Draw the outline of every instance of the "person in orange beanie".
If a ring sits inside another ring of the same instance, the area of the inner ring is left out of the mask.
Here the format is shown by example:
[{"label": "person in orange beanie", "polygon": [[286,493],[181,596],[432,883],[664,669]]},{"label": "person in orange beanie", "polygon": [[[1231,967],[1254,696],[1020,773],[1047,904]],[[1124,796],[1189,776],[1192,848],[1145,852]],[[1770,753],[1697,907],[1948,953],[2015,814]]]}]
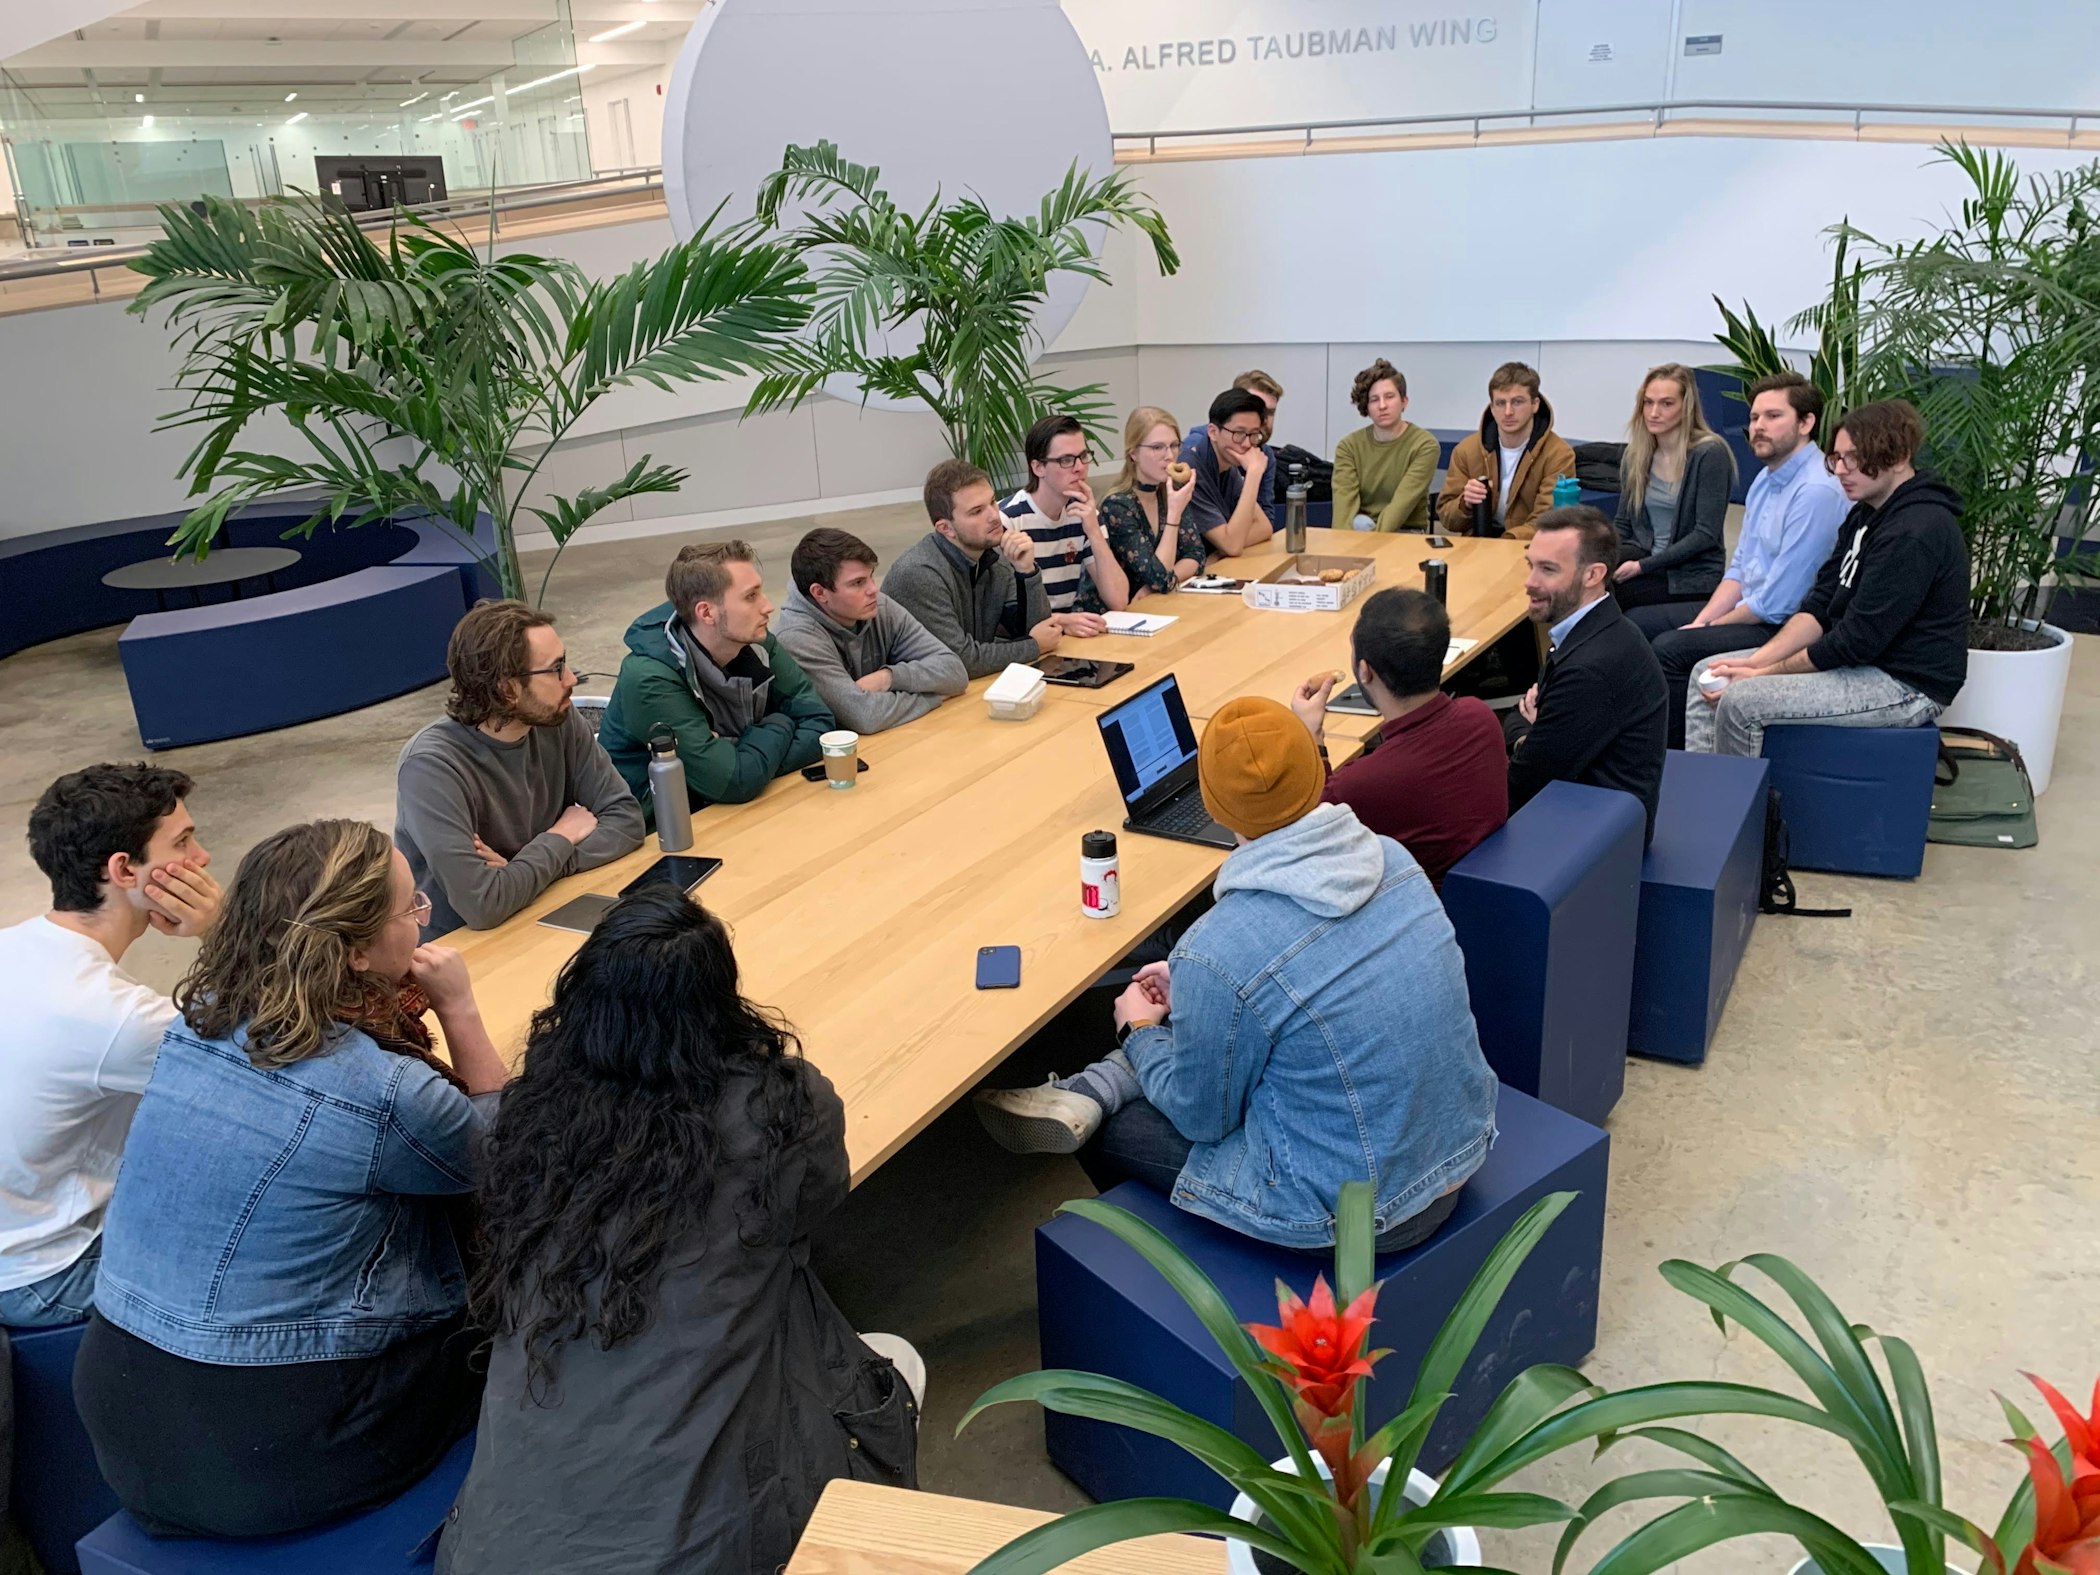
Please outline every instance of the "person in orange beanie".
[{"label": "person in orange beanie", "polygon": [[1239,838],[1214,882],[1215,905],[1185,932],[1166,961],[1144,967],[1116,1002],[1117,1050],[1074,1076],[1034,1088],[980,1092],[975,1106],[993,1138],[1017,1152],[1074,1152],[1099,1190],[1130,1179],[1156,1187],[1181,1208],[1280,1246],[1323,1251],[1332,1247],[1335,1205],[1344,1182],[1372,1181],[1380,1252],[1421,1242],[1451,1214],[1461,1186],[1485,1158],[1494,1130],[1496,1081],[1480,1052],[1456,936],[1426,875],[1401,844],[1370,832],[1346,806],[1321,802],[1326,768],[1315,739],[1286,705],[1247,696],[1225,704],[1205,728],[1198,750],[1199,785],[1210,814]]}]

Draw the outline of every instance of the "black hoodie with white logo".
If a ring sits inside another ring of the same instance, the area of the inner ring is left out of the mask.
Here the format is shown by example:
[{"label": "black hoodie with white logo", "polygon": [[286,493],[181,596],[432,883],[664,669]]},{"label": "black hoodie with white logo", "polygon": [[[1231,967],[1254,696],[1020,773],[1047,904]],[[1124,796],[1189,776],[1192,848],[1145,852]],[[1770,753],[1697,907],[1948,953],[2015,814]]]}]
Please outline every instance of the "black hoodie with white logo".
[{"label": "black hoodie with white logo", "polygon": [[1932,473],[1921,471],[1896,489],[1880,508],[1856,504],[1841,525],[1837,544],[1801,609],[1821,622],[1825,633],[1806,652],[1818,671],[1874,665],[1943,706],[1951,702],[1965,682],[1971,563],[1958,518],[1962,505],[1959,495]]}]

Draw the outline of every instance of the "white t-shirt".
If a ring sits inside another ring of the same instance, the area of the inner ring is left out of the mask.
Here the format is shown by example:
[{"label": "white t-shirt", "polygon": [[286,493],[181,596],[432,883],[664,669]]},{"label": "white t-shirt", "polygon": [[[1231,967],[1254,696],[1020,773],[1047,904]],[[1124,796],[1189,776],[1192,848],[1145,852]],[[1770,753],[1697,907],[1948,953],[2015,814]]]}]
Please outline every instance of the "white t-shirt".
[{"label": "white t-shirt", "polygon": [[1505,446],[1499,447],[1500,461],[1500,482],[1496,503],[1496,517],[1498,521],[1505,521],[1514,476],[1525,451],[1525,445],[1513,449]]},{"label": "white t-shirt", "polygon": [[0,1029],[0,1291],[31,1285],[72,1265],[95,1240],[115,1181],[131,1119],[150,1076],[163,1033],[177,1015],[172,1001],[125,974],[101,943],[38,916],[0,930],[0,999],[7,1007]]}]

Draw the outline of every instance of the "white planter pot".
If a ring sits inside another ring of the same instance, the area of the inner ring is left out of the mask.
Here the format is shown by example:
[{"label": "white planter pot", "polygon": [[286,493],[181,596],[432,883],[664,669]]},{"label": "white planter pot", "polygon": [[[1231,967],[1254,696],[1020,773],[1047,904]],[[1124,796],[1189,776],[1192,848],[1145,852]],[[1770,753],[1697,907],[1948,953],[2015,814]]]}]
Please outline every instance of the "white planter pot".
[{"label": "white planter pot", "polygon": [[[1891,1575],[1904,1575],[1906,1568],[1906,1556],[1903,1549],[1894,1545],[1863,1544],[1864,1549]],[[1802,1558],[1790,1570],[1787,1575],[1822,1575],[1821,1566],[1812,1558]],[[1950,1563],[1947,1567],[1947,1575],[1969,1575]]]},{"label": "white planter pot", "polygon": [[[1449,1528],[1445,1534],[1450,1538],[1456,1565],[1474,1567],[1482,1566],[1482,1555],[1477,1533],[1470,1528]],[[1225,1541],[1230,1575],[1259,1575],[1252,1551],[1247,1544],[1229,1537]],[[1417,1505],[1426,1503],[1438,1488],[1438,1481],[1417,1469],[1410,1472],[1405,1492],[1406,1501]],[[1235,1517],[1251,1524],[1259,1522],[1261,1512],[1251,1499],[1242,1494],[1236,1497],[1229,1512]],[[1374,1485],[1383,1486],[1390,1464],[1389,1460],[1379,1466],[1373,1476]],[[1276,1470],[1295,1474],[1295,1462],[1287,1458],[1274,1462]],[[1324,1461],[1315,1453],[1313,1462],[1323,1478],[1331,1475]]]},{"label": "white planter pot", "polygon": [[2048,788],[2061,713],[2074,651],[2071,636],[2047,623],[2038,626],[2057,641],[2050,649],[2031,652],[1969,651],[1967,683],[1938,720],[1942,727],[1970,727],[2010,739],[2021,749],[2037,796]]}]

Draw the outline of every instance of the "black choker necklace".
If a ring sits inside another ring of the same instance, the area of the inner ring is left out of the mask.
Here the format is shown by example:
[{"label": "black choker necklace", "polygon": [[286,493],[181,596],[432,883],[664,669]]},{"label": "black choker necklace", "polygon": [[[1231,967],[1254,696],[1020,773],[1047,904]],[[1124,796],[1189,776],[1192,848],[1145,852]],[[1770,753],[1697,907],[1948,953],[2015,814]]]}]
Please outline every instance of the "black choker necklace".
[{"label": "black choker necklace", "polygon": [[1163,484],[1157,483],[1146,483],[1141,480],[1134,480],[1133,485],[1137,491],[1158,494],[1163,488]]}]

